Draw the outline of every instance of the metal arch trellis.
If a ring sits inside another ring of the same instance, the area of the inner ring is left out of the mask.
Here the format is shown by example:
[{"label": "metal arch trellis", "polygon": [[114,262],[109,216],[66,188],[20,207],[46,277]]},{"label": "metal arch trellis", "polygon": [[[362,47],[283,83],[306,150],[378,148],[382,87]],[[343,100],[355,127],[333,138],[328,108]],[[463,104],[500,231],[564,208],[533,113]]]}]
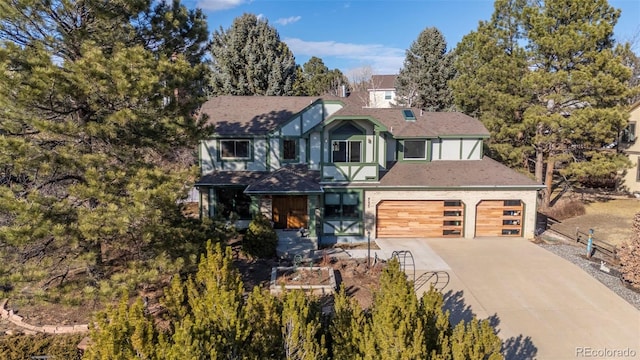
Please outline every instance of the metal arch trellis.
[{"label": "metal arch trellis", "polygon": [[400,265],[400,269],[408,275],[406,270],[408,265],[412,268],[413,282],[415,285],[415,274],[416,276],[415,263],[414,258],[410,250],[397,250],[392,252],[391,258],[397,258]]}]

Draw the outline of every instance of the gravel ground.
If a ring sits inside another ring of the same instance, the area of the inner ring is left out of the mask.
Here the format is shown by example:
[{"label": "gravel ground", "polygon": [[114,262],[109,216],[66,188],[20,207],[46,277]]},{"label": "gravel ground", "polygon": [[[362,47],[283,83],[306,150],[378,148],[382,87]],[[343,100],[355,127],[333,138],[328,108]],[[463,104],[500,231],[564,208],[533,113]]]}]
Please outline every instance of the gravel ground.
[{"label": "gravel ground", "polygon": [[554,244],[544,243],[539,243],[540,246],[565,259],[578,266],[590,275],[598,280],[610,289],[639,310],[640,310],[640,293],[627,288],[620,280],[618,269],[613,268],[608,263],[606,266],[611,268],[611,273],[606,273],[600,270],[600,262],[588,261],[584,256],[587,250],[583,248],[559,242]]}]

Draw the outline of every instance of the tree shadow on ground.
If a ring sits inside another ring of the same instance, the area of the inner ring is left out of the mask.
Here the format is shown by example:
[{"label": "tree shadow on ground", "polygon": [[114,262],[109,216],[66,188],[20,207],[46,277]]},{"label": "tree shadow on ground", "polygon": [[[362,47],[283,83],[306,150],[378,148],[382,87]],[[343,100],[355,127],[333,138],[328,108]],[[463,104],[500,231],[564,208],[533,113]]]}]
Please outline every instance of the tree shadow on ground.
[{"label": "tree shadow on ground", "polygon": [[[530,360],[535,359],[538,349],[533,343],[530,336],[525,336],[521,334],[516,337],[511,337],[503,340],[501,352],[506,360]],[[455,291],[450,290],[443,294],[444,300],[443,308],[450,312],[450,322],[452,326],[456,326],[459,322],[469,322],[476,316],[469,305],[464,302],[464,291]],[[486,319],[498,335],[500,331],[497,326],[501,323],[498,314],[493,314]]]}]

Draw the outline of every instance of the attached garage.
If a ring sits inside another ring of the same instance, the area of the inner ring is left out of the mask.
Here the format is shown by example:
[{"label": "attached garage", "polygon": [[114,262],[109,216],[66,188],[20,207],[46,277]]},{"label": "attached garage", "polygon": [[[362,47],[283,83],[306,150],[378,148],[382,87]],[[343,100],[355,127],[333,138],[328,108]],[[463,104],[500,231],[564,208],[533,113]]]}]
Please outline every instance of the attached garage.
[{"label": "attached garage", "polygon": [[513,236],[518,237],[522,236],[523,230],[523,214],[524,206],[522,200],[483,200],[476,206],[476,223],[475,236],[479,237],[488,236]]},{"label": "attached garage", "polygon": [[421,237],[463,237],[464,204],[458,200],[384,200],[377,205],[376,214],[376,223],[377,237],[382,238],[396,237],[400,238]]}]

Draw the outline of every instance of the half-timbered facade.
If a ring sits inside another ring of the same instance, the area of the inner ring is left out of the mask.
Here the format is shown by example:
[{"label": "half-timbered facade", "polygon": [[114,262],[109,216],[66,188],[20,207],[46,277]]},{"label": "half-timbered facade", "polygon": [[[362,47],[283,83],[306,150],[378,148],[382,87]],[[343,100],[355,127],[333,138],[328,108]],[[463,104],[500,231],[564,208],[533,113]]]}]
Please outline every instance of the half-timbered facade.
[{"label": "half-timbered facade", "polygon": [[458,112],[437,113],[405,108],[366,108],[350,102],[348,98],[298,97],[221,96],[209,100],[202,108],[215,128],[215,135],[200,144],[199,154],[202,176],[196,185],[200,191],[201,216],[233,218],[239,227],[245,227],[256,212],[264,213],[278,229],[306,229],[310,237],[321,243],[350,242],[383,237],[460,237],[505,236],[532,237],[534,232],[538,184],[528,178],[483,155],[483,143],[490,135],[478,120]]}]

